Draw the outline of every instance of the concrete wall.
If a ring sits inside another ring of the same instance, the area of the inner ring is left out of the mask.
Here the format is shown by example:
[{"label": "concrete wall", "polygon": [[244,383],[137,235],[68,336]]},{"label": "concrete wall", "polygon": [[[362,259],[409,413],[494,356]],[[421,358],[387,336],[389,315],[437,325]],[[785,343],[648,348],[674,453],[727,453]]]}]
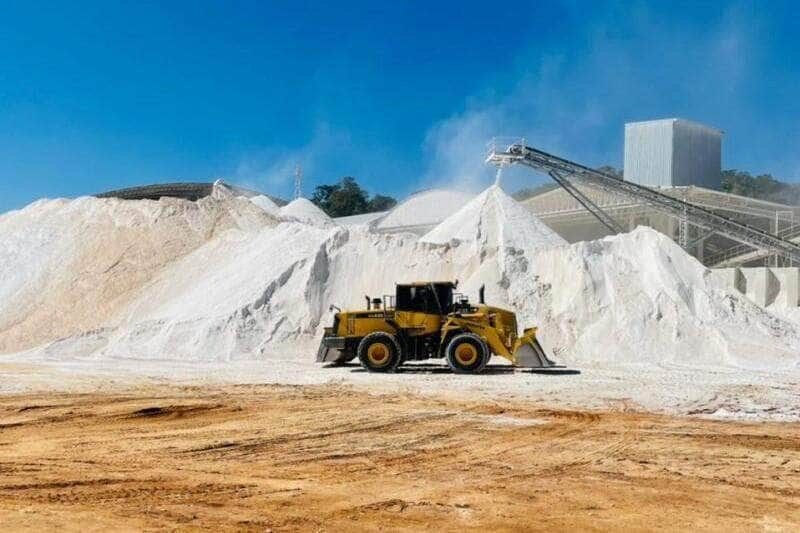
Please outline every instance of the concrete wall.
[{"label": "concrete wall", "polygon": [[746,280],[740,268],[723,268],[719,269],[712,269],[712,275],[723,283],[727,287],[742,293],[746,293],[747,288]]},{"label": "concrete wall", "polygon": [[771,268],[767,267],[755,267],[751,268],[736,268],[712,269],[712,275],[723,282],[728,288],[736,290],[747,295],[749,299],[762,306],[768,306],[773,305],[785,308],[791,308],[800,306],[800,267]]},{"label": "concrete wall", "polygon": [[794,267],[783,268],[770,268],[775,276],[780,286],[780,290],[775,300],[775,305],[783,307],[796,307],[800,306],[800,268]]},{"label": "concrete wall", "polygon": [[780,287],[777,279],[770,269],[765,267],[755,267],[753,268],[742,268],[740,269],[746,281],[746,289],[745,294],[756,303],[762,306],[767,306],[773,303],[778,294]]}]

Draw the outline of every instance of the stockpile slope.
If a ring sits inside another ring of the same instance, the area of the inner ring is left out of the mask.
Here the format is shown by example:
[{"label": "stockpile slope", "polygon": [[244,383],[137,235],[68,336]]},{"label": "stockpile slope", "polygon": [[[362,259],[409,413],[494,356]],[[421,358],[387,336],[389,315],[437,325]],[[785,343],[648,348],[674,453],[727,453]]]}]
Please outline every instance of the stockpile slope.
[{"label": "stockpile slope", "polygon": [[[379,234],[366,227],[320,226],[289,221],[277,225],[261,211],[252,219],[252,203],[222,199],[207,218],[200,207],[188,239],[191,249],[182,248],[165,260],[141,259],[120,273],[119,283],[128,288],[123,304],[114,305],[108,320],[69,325],[76,336],[51,345],[46,352],[55,357],[76,355],[219,361],[280,355],[287,344],[315,339],[332,319],[329,303],[345,308],[362,308],[364,295],[377,296],[394,292],[394,283],[431,279],[459,279],[461,291],[474,296],[481,284],[486,284],[488,301],[518,311],[520,326],[539,325],[544,346],[567,364],[597,363],[733,367],[772,370],[799,368],[800,334],[797,326],[777,318],[744,298],[719,287],[706,269],[665,236],[646,228],[596,241],[568,245],[499,188],[490,188],[420,239],[411,234]],[[56,250],[62,244],[43,229],[70,225],[72,243],[85,223],[60,224],[45,213],[62,211],[58,204],[44,209],[35,227],[48,236],[44,248]],[[90,275],[80,266],[63,270],[75,284],[116,287],[105,278]],[[53,317],[69,308],[68,301],[61,297],[42,304]],[[40,267],[38,276],[51,283],[52,272]],[[111,233],[120,216],[101,223]],[[161,230],[151,238],[164,245]],[[21,246],[34,256],[38,246]],[[154,252],[149,248],[136,252],[136,257]],[[51,331],[42,341],[56,338]]]},{"label": "stockpile slope", "polygon": [[455,273],[450,262],[452,252],[443,247],[432,249],[404,236],[374,234],[363,228],[322,227],[288,221],[275,228],[256,233],[232,231],[208,243],[166,268],[141,291],[137,299],[127,307],[124,320],[113,330],[95,332],[90,344],[96,355],[104,357],[130,357],[151,359],[224,360],[246,359],[273,353],[284,343],[316,336],[333,318],[328,306],[333,303],[345,308],[363,306],[363,294],[378,296],[393,290],[394,283],[418,279],[447,279]]},{"label": "stockpile slope", "polygon": [[276,224],[275,220],[248,202],[228,197],[223,190],[197,202],[166,198],[157,201],[81,198],[74,200],[45,200],[0,216],[0,352],[23,350],[48,341],[94,329],[106,325],[116,312],[133,299],[137,291],[165,266],[231,228],[245,228],[252,230]]},{"label": "stockpile slope", "polygon": [[284,217],[296,220],[308,224],[319,226],[329,226],[335,223],[328,215],[312,202],[305,198],[297,198],[280,209],[280,214]]},{"label": "stockpile slope", "polygon": [[280,208],[273,200],[268,197],[264,195],[258,195],[250,198],[248,200],[262,209],[270,215],[276,218],[280,218]]},{"label": "stockpile slope", "polygon": [[404,201],[393,208],[380,219],[375,222],[377,228],[381,230],[396,228],[434,225],[440,222],[445,218],[459,210],[462,206],[474,198],[474,194],[458,191],[435,189],[429,189],[414,194]]},{"label": "stockpile slope", "polygon": [[800,369],[800,327],[764,310],[739,293],[729,291],[718,283],[706,268],[664,235],[645,226],[632,232],[602,239],[510,258],[505,264],[509,304],[524,311],[523,315],[541,325],[544,342],[570,362],[616,362],[687,366],[727,366],[763,370]]},{"label": "stockpile slope", "polygon": [[422,237],[420,241],[436,244],[444,244],[454,240],[474,243],[483,249],[508,248],[515,248],[520,250],[535,251],[568,244],[558,235],[537,218],[532,212],[509,196],[499,186],[493,185],[464,205],[457,211]]},{"label": "stockpile slope", "polygon": [[467,262],[472,249],[471,276],[466,286],[473,291],[475,278],[487,283],[487,296],[518,311],[524,324],[540,325],[543,344],[567,361],[577,364],[588,362],[613,362],[688,365],[723,365],[766,370],[800,368],[800,328],[767,312],[738,293],[729,292],[710,276],[710,271],[665,236],[648,227],[600,240],[569,245],[499,188],[494,185],[420,239],[424,242],[445,244]]}]

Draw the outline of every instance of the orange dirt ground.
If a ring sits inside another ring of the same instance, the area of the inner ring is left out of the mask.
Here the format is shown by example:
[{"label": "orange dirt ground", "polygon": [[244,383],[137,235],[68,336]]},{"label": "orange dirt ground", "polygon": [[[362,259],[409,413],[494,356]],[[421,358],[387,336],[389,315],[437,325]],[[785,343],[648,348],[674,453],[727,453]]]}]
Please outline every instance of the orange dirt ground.
[{"label": "orange dirt ground", "polygon": [[339,387],[234,386],[217,388],[153,388],[120,393],[20,395],[0,397],[0,530],[58,529],[68,531],[194,529],[227,530],[552,530],[798,530],[800,526],[800,424],[720,422],[634,413],[562,411],[521,402],[505,404],[407,395],[372,394]]}]

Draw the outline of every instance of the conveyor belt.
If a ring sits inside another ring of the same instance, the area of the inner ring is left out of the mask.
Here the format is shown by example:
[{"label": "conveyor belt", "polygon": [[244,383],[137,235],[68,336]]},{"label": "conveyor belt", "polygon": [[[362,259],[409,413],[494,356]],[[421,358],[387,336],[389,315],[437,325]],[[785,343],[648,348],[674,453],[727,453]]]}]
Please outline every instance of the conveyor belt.
[{"label": "conveyor belt", "polygon": [[775,254],[788,260],[800,264],[800,246],[789,240],[726,217],[694,204],[669,196],[651,188],[624,180],[525,145],[524,141],[505,143],[498,140],[491,143],[487,161],[496,165],[522,164],[549,175],[558,177],[557,182],[564,188],[564,181],[570,187],[575,188],[573,182],[586,183],[610,192],[624,195],[646,203],[658,210],[709,232],[714,232],[746,245]]}]

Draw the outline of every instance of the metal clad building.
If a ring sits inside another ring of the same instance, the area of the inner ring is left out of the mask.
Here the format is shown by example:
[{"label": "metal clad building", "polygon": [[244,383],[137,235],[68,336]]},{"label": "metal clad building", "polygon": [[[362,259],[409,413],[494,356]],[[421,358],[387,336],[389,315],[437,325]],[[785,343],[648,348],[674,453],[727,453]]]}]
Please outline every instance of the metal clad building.
[{"label": "metal clad building", "polygon": [[625,125],[624,179],[644,185],[656,187],[666,187],[695,185],[718,190],[721,184],[721,146],[722,132],[703,125],[682,119],[668,119],[629,123]]}]

